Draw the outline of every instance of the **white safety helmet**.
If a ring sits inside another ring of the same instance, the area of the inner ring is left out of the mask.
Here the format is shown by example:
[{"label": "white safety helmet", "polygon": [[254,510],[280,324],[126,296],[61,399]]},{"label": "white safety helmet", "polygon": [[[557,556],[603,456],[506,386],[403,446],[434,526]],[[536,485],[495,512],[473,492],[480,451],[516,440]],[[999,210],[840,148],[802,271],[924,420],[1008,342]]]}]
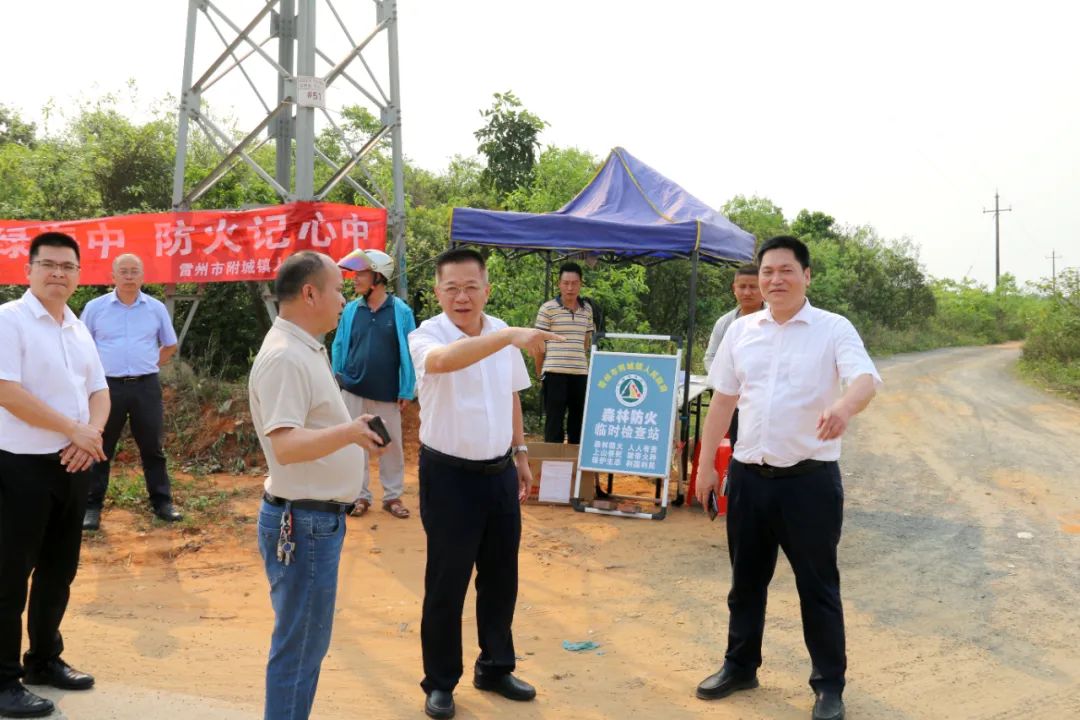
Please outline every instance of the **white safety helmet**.
[{"label": "white safety helmet", "polygon": [[392,280],[395,267],[394,259],[383,251],[375,249],[355,249],[337,262],[338,266],[347,270],[355,271],[371,270],[384,276],[388,283]]}]

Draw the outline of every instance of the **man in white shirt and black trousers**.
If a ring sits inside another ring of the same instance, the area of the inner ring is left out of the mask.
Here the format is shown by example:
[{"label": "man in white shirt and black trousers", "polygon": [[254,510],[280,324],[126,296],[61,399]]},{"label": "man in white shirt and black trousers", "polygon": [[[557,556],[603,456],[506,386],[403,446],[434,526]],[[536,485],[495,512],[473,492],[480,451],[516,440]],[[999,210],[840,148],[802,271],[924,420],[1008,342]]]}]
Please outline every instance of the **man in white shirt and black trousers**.
[{"label": "man in white shirt and black trousers", "polygon": [[464,248],[446,251],[437,259],[435,293],[443,313],[426,321],[408,337],[417,379],[420,407],[419,506],[428,545],[421,635],[424,671],[425,713],[432,718],[449,719],[456,713],[452,694],[463,672],[461,626],[463,605],[472,570],[476,566],[476,616],[480,654],[474,666],[474,686],[523,702],[535,698],[535,688],[511,675],[516,663],[511,629],[517,594],[521,520],[520,503],[527,499],[532,479],[525,448],[519,392],[531,384],[520,349],[536,353],[548,341],[563,338],[543,330],[508,327],[503,321],[482,313],[490,293],[484,258],[476,250]]},{"label": "man in white shirt and black trousers", "polygon": [[[791,564],[799,592],[805,641],[813,663],[810,684],[816,695],[813,720],[839,720],[845,716],[842,698],[846,668],[845,634],[837,558],[842,523],[843,491],[839,469],[840,439],[851,419],[868,405],[882,382],[854,326],[844,317],[812,307],[805,296],[811,278],[809,250],[796,238],[781,235],[765,242],[758,253],[760,287],[769,307],[735,321],[724,337],[708,376],[715,393],[703,430],[702,458],[712,458],[737,405],[740,413],[739,439],[729,468],[727,534],[733,584],[728,596],[729,633],[723,668],[698,685],[697,697],[710,700],[757,686],[768,589],[781,548]],[[705,463],[697,495],[706,508],[710,493],[717,492],[718,478],[712,463]]]},{"label": "man in white shirt and black trousers", "polygon": [[[67,305],[79,282],[80,258],[78,242],[64,233],[46,232],[31,240],[26,268],[30,289],[19,299],[0,305],[0,717],[38,717],[51,714],[54,703],[29,691],[22,682],[75,690],[91,688],[95,678],[70,667],[60,658],[65,648],[59,631],[78,566],[91,465],[106,458],[101,437],[111,406],[105,374],[90,332]],[[27,631],[29,647],[20,664],[22,613],[28,602]]]}]

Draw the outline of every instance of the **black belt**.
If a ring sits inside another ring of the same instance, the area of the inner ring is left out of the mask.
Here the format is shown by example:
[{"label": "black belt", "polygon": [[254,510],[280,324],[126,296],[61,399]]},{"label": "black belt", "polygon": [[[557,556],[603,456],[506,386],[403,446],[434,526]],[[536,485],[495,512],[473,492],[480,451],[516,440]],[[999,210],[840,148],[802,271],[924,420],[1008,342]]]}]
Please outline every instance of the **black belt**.
[{"label": "black belt", "polygon": [[826,465],[829,461],[811,460],[801,461],[791,466],[781,467],[774,466],[767,464],[754,464],[740,463],[746,468],[763,477],[770,478],[779,478],[795,476],[809,473],[813,470]]},{"label": "black belt", "polygon": [[152,373],[136,376],[116,376],[106,377],[107,381],[122,383],[127,383],[136,382],[157,377],[159,373]]},{"label": "black belt", "polygon": [[448,466],[476,473],[487,475],[495,475],[503,472],[512,460],[512,451],[508,450],[504,455],[488,460],[472,460],[461,458],[443,453],[422,445],[419,451],[434,460]]},{"label": "black belt", "polygon": [[263,497],[264,501],[275,506],[282,506],[289,502],[293,508],[304,510],[335,513],[351,513],[355,506],[355,503],[342,503],[330,501],[323,501],[303,499],[295,500],[290,500],[271,495],[271,494],[264,492]]}]

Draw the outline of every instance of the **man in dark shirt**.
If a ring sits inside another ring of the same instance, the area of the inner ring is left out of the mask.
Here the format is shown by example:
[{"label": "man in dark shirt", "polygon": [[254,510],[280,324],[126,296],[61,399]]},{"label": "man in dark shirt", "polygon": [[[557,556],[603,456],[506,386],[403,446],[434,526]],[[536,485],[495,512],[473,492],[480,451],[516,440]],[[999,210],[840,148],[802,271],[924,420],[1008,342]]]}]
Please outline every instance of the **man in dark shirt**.
[{"label": "man in dark shirt", "polygon": [[[379,477],[383,490],[383,508],[397,518],[408,518],[410,513],[401,500],[404,487],[404,459],[401,426],[401,412],[414,397],[415,375],[406,337],[417,327],[412,311],[405,302],[389,293],[388,285],[394,271],[394,260],[380,250],[356,250],[338,261],[340,268],[355,271],[355,288],[360,297],[347,304],[342,314],[332,348],[332,365],[350,415],[354,418],[364,414],[379,415],[393,440],[379,459]],[[372,503],[367,465],[362,468],[363,478],[362,489],[353,514],[364,515]]]}]

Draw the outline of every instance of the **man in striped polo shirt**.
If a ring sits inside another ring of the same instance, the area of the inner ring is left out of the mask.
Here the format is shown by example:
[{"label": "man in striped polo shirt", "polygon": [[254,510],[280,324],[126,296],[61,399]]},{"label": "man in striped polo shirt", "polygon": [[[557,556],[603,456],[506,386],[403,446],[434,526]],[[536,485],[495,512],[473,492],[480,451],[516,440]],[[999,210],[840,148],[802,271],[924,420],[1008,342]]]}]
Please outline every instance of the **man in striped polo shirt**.
[{"label": "man in striped polo shirt", "polygon": [[563,341],[547,341],[544,351],[534,355],[537,373],[541,376],[545,419],[544,442],[561,443],[568,437],[570,444],[579,444],[587,385],[588,354],[595,325],[591,306],[580,301],[582,270],[578,263],[568,262],[560,266],[559,281],[560,296],[546,302],[539,308],[535,327],[563,336]]}]

